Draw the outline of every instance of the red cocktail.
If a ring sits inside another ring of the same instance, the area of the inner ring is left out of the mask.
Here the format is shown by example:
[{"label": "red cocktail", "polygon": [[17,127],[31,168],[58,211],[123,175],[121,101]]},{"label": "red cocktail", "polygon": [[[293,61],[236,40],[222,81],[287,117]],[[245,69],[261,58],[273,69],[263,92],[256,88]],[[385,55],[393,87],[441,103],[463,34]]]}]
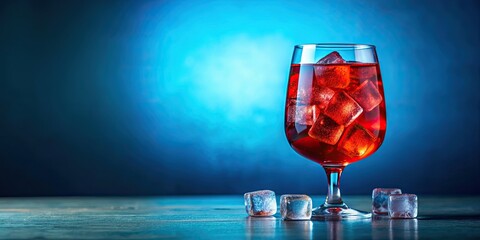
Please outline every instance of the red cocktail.
[{"label": "red cocktail", "polygon": [[[375,152],[381,145],[385,135],[386,121],[385,101],[380,70],[374,47],[369,45],[350,45],[346,44],[328,45],[310,45],[298,45],[295,50],[291,66],[288,86],[285,115],[285,129],[287,138],[293,149],[301,155],[322,165],[325,169],[329,178],[329,184],[339,185],[339,178],[343,168],[349,164],[365,158]],[[348,209],[341,199],[339,188],[337,194],[331,191],[329,186],[329,194],[322,210],[334,211],[333,206],[337,204],[337,211]],[[350,214],[344,213],[336,216],[344,217]],[[346,61],[341,55],[347,56]],[[332,173],[336,176],[333,180]]]}]

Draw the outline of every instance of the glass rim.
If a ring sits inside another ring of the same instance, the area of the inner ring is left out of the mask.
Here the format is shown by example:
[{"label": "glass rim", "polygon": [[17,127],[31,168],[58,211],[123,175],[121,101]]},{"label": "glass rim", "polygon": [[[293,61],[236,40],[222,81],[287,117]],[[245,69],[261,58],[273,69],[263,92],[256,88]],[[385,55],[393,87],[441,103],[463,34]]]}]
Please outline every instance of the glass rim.
[{"label": "glass rim", "polygon": [[308,43],[306,44],[301,44],[295,45],[295,48],[299,48],[302,49],[306,46],[314,46],[315,48],[332,49],[375,49],[375,46],[371,44],[364,44],[344,43]]}]

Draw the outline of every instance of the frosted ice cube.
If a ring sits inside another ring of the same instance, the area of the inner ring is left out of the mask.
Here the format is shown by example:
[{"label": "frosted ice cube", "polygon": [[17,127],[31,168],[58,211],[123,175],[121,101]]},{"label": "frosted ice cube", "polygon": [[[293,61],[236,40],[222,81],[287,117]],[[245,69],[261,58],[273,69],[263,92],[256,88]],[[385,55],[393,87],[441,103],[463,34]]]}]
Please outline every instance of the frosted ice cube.
[{"label": "frosted ice cube", "polygon": [[381,103],[383,99],[380,93],[377,88],[371,81],[367,80],[368,81],[365,81],[356,88],[351,94],[351,95],[359,104],[362,108],[368,112],[369,111],[370,111]]},{"label": "frosted ice cube", "polygon": [[304,105],[302,104],[298,101],[294,99],[290,99],[288,104],[287,105],[288,109],[287,110],[287,123],[294,123],[302,125],[313,125],[320,111],[316,105]]},{"label": "frosted ice cube", "polygon": [[321,59],[316,63],[321,64],[333,64],[346,63],[346,62],[337,51],[333,51]]},{"label": "frosted ice cube", "polygon": [[418,213],[418,207],[417,196],[414,194],[390,194],[388,202],[388,213],[391,218],[416,218]]},{"label": "frosted ice cube", "polygon": [[366,129],[360,125],[355,124],[345,130],[342,138],[339,142],[338,147],[340,151],[352,157],[359,157],[364,155],[372,144],[376,141],[376,137]]},{"label": "frosted ice cube", "polygon": [[291,195],[282,195],[280,199],[281,205],[280,209],[281,213],[282,219],[287,220],[308,220],[311,218],[312,208],[312,201],[310,197],[306,195],[295,194]]},{"label": "frosted ice cube", "polygon": [[327,87],[319,86],[313,88],[312,104],[316,104],[320,109],[325,109],[327,106],[332,97],[334,96],[335,92],[335,91]]},{"label": "frosted ice cube", "polygon": [[333,88],[337,88],[344,89],[349,85],[350,81],[350,74],[348,65],[342,65],[340,66],[336,65],[330,66],[325,65],[321,66],[315,66],[315,74],[317,82],[320,85]]},{"label": "frosted ice cube", "polygon": [[373,80],[375,79],[376,81],[376,67],[374,66],[370,66],[362,64],[355,64],[355,61],[354,64],[350,65],[350,83],[346,90],[350,92],[356,89],[360,84],[369,79]]},{"label": "frosted ice cube", "polygon": [[258,191],[249,192],[244,194],[244,201],[247,214],[251,216],[271,216],[275,214],[277,210],[277,206],[276,202],[275,193],[270,190],[260,190]]},{"label": "frosted ice cube", "polygon": [[363,111],[362,107],[351,97],[345,92],[341,91],[336,93],[331,99],[328,105],[325,110],[325,115],[329,116],[331,119],[335,120],[338,124],[347,126],[355,120]]},{"label": "frosted ice cube", "polygon": [[350,79],[350,69],[349,65],[336,65],[328,66],[328,64],[342,64],[347,62],[341,57],[339,53],[335,51],[329,54],[323,58],[316,63],[321,65],[315,65],[315,76],[318,83],[323,86],[335,88],[345,88],[349,85]]},{"label": "frosted ice cube", "polygon": [[388,213],[388,198],[390,194],[402,194],[401,189],[395,188],[374,188],[372,192],[372,211],[374,214],[383,215],[387,215]]},{"label": "frosted ice cube", "polygon": [[367,66],[360,64],[353,64],[351,65],[350,66],[350,78],[352,79],[356,79],[362,82],[365,80],[373,77],[376,76],[377,71],[375,66]]},{"label": "frosted ice cube", "polygon": [[339,125],[333,120],[330,117],[320,114],[317,119],[311,128],[308,132],[309,136],[320,141],[328,144],[335,145],[339,140],[341,136],[344,129],[343,125]]}]

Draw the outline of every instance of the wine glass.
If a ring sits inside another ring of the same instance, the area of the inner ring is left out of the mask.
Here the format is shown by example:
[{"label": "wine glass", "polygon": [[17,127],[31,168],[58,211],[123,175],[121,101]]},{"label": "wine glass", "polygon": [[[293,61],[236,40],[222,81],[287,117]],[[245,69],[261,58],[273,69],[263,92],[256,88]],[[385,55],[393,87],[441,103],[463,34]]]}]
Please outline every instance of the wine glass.
[{"label": "wine glass", "polygon": [[340,192],[340,177],[343,170],[348,164],[364,159],[376,151],[382,143],[385,135],[386,127],[386,116],[384,92],[375,46],[360,44],[305,44],[295,46],[290,71],[285,110],[285,130],[286,136],[292,148],[301,155],[322,165],[327,175],[328,183],[328,192],[325,203],[313,210],[312,216],[316,218],[329,219],[360,218],[371,217],[368,213],[349,208],[342,200]]}]

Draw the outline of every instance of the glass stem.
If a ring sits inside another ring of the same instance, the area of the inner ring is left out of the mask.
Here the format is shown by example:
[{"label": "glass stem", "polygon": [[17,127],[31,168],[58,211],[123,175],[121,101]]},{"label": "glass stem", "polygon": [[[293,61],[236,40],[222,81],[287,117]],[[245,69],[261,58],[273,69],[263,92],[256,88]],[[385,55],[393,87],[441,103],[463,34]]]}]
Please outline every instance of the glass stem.
[{"label": "glass stem", "polygon": [[344,205],[343,201],[341,197],[340,188],[340,177],[344,167],[324,167],[325,171],[327,175],[328,181],[328,194],[325,203],[325,205]]}]

